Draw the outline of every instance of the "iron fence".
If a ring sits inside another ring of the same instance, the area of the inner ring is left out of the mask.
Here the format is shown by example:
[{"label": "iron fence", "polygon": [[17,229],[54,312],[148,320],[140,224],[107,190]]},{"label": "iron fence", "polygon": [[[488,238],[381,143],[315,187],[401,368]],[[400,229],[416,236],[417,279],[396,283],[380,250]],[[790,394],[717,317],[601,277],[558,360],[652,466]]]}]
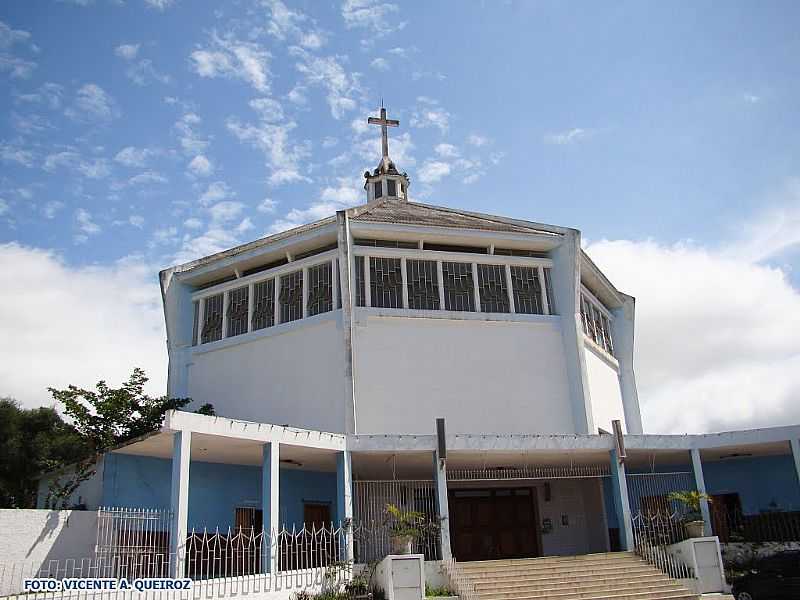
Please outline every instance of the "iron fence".
[{"label": "iron fence", "polygon": [[779,511],[762,513],[753,515],[745,515],[739,510],[727,511],[712,505],[711,516],[712,531],[719,537],[721,543],[747,542],[752,543],[781,542],[800,542],[800,512]]},{"label": "iron fence", "polygon": [[648,514],[638,513],[632,520],[635,552],[647,562],[656,567],[669,576],[676,579],[694,578],[694,570],[673,553],[669,547],[688,538],[685,529],[681,516],[676,513],[667,514],[663,513]]}]

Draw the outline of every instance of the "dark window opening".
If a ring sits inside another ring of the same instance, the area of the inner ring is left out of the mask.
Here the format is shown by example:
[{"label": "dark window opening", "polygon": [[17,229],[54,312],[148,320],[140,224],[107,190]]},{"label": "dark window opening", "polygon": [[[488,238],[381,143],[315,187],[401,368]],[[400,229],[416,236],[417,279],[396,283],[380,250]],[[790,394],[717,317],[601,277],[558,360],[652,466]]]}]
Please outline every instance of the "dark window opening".
[{"label": "dark window opening", "polygon": [[246,276],[268,270],[287,264],[288,260],[284,257],[283,258],[255,267],[248,269],[243,272],[243,276]]},{"label": "dark window opening", "polygon": [[335,242],[330,244],[294,255],[294,260],[298,260],[323,253],[334,249],[338,248],[338,244]]},{"label": "dark window opening", "polygon": [[410,309],[427,310],[440,310],[440,302],[436,261],[408,259],[406,263],[407,271],[408,303]]},{"label": "dark window opening", "polygon": [[248,294],[249,288],[246,286],[229,291],[228,296],[227,319],[227,328],[226,337],[231,337],[247,333],[248,327],[248,312],[249,308],[248,303]]},{"label": "dark window opening", "polygon": [[285,323],[303,318],[302,303],[302,289],[303,285],[302,270],[280,277],[280,288],[279,297],[281,313],[281,323]]},{"label": "dark window opening", "polygon": [[487,254],[487,248],[485,247],[464,246],[460,245],[444,244],[424,242],[423,248],[426,250],[449,252],[472,253],[483,254]]},{"label": "dark window opening", "polygon": [[193,318],[192,341],[193,346],[198,344],[199,313],[199,301],[193,301]]},{"label": "dark window opening", "polygon": [[391,248],[412,249],[418,249],[418,242],[412,241],[400,241],[390,240],[358,238],[354,240],[354,245],[362,246]]},{"label": "dark window opening", "polygon": [[203,324],[201,332],[201,343],[206,343],[216,341],[222,339],[222,323],[223,301],[223,294],[219,294],[205,299],[203,315]]},{"label": "dark window opening", "polygon": [[331,262],[308,268],[308,295],[307,304],[309,316],[331,311],[333,307],[332,294],[332,273]]},{"label": "dark window opening", "polygon": [[391,197],[395,197],[397,195],[396,192],[396,182],[393,180],[387,180],[387,196]]},{"label": "dark window opening", "polygon": [[445,296],[445,309],[452,311],[475,311],[474,286],[472,274],[472,265],[468,263],[442,262],[443,281]]},{"label": "dark window opening", "polygon": [[356,306],[362,307],[366,305],[365,298],[365,262],[363,256],[355,256],[355,263],[356,293]]},{"label": "dark window opening", "polygon": [[275,310],[274,304],[275,302],[274,279],[254,284],[254,306],[252,320],[252,329],[256,330],[274,326]]},{"label": "dark window opening", "polygon": [[481,309],[484,312],[497,313],[506,313],[510,312],[510,305],[508,291],[505,274],[505,267],[501,265],[495,265],[477,264]]},{"label": "dark window opening", "polygon": [[373,184],[374,186],[374,198],[378,198],[382,197],[383,193],[382,182],[378,181]]},{"label": "dark window opening", "polygon": [[536,258],[549,258],[546,252],[528,250],[514,249],[494,248],[494,255],[505,256],[523,257]]},{"label": "dark window opening", "polygon": [[372,307],[393,308],[402,308],[402,282],[401,259],[370,257],[370,298]]}]

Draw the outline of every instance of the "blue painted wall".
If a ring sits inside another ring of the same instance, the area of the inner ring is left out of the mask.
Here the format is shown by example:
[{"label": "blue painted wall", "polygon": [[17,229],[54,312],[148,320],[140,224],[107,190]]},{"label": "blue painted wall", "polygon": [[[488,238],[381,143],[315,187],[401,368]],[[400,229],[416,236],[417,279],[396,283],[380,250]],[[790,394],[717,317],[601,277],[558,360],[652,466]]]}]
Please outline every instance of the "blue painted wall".
[{"label": "blue painted wall", "polygon": [[[188,525],[190,529],[215,528],[226,529],[234,526],[235,507],[261,507],[261,468],[257,467],[200,462],[192,461],[190,468]],[[103,479],[103,505],[141,508],[168,508],[170,500],[171,460],[110,453],[106,457]],[[330,504],[332,517],[336,512],[336,473],[280,469],[280,522],[289,529],[303,524],[303,502]]]},{"label": "blue painted wall", "polygon": [[800,486],[798,482],[792,455],[777,456],[732,458],[720,461],[703,463],[703,471],[708,494],[739,493],[743,511],[747,515],[772,510],[800,510]]}]

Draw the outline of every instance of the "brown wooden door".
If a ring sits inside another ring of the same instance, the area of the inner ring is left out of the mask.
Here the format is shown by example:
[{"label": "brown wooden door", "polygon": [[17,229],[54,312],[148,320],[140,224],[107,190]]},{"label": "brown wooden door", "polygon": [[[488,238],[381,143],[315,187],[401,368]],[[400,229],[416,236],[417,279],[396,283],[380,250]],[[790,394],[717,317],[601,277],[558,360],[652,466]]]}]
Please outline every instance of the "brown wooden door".
[{"label": "brown wooden door", "polygon": [[331,519],[330,506],[326,504],[308,503],[304,503],[304,520],[305,526],[310,530],[312,526],[317,530],[331,527]]},{"label": "brown wooden door", "polygon": [[460,490],[450,490],[450,501],[451,538],[455,557],[461,561],[528,557],[541,555],[535,490],[531,488]]}]

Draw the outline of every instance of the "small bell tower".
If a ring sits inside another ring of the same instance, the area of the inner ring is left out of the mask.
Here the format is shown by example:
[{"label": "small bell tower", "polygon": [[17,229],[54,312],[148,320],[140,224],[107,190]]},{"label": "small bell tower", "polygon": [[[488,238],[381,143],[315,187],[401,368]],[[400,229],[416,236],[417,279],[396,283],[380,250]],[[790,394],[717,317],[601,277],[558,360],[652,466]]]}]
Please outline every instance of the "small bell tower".
[{"label": "small bell tower", "polygon": [[388,127],[399,127],[399,121],[387,118],[387,110],[382,106],[380,110],[380,117],[368,117],[368,124],[381,125],[382,139],[382,157],[380,163],[373,172],[366,171],[364,175],[368,202],[383,199],[406,201],[408,196],[409,179],[407,173],[398,171],[393,161],[388,156]]}]

